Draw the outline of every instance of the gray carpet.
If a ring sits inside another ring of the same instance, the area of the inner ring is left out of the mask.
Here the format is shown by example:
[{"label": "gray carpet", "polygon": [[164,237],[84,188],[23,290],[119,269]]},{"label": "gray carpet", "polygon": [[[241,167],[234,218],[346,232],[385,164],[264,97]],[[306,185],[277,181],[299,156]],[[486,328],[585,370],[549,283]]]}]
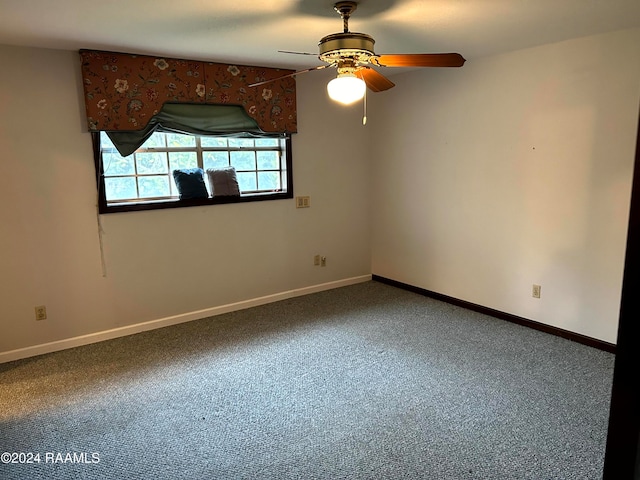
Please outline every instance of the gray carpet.
[{"label": "gray carpet", "polygon": [[0,365],[0,452],[40,452],[40,463],[0,465],[0,479],[537,479],[601,479],[614,355],[376,282],[368,282],[88,346]]}]

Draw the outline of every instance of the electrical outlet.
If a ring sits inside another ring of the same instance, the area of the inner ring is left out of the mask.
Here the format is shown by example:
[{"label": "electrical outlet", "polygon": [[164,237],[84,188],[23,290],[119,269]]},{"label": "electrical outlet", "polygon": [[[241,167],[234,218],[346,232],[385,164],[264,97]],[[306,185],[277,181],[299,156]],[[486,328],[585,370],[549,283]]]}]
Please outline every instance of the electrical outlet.
[{"label": "electrical outlet", "polygon": [[296,208],[306,208],[310,207],[310,197],[308,196],[299,196],[295,197],[296,204]]},{"label": "electrical outlet", "polygon": [[326,256],[322,256],[320,259],[320,263],[321,267],[326,267]]},{"label": "electrical outlet", "polygon": [[541,298],[541,286],[539,285],[533,284],[532,289],[532,297],[537,298]]},{"label": "electrical outlet", "polygon": [[43,320],[47,319],[46,307],[43,305],[39,306],[35,306],[35,316],[37,321]]},{"label": "electrical outlet", "polygon": [[314,258],[314,266],[319,266],[321,261],[320,259],[320,255],[315,255]]}]

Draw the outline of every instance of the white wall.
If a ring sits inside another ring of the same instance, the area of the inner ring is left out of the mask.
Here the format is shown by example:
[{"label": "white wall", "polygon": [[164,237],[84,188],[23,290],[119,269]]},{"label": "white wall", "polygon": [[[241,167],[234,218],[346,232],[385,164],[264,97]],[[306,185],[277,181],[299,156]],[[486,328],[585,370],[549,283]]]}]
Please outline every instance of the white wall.
[{"label": "white wall", "polygon": [[[293,200],[102,215],[105,272],[102,268],[95,203],[96,192],[91,140],[84,121],[78,53],[73,52],[0,46],[0,146],[2,173],[0,177],[0,353],[169,317],[370,274],[370,226],[368,212],[368,160],[362,148],[364,132],[361,128],[345,135],[359,120],[357,112],[339,112],[321,93],[326,79],[307,74],[298,80],[299,133],[293,139],[294,193],[311,196],[311,209],[295,209]],[[49,319],[36,323],[33,306],[45,304]],[[327,255],[327,268],[312,266],[313,254]],[[4,356],[4,360],[35,353],[30,351]]]},{"label": "white wall", "polygon": [[[373,273],[433,291],[610,342],[615,342],[616,336],[640,95],[640,28],[559,43],[468,62],[462,69],[427,69],[393,77],[397,87],[376,97],[369,107],[374,152],[372,263]],[[530,297],[533,283],[542,284],[542,299]]]},{"label": "white wall", "polygon": [[[0,46],[0,163],[0,357],[9,352],[61,340],[202,310],[374,273],[434,291],[608,341],[615,342],[640,89],[639,29],[551,45],[468,62],[462,69],[434,69],[395,75],[396,89],[370,96],[368,127],[361,127],[361,110],[329,104],[323,92],[329,73],[315,72],[298,77],[299,132],[293,142],[295,194],[311,196],[312,208],[295,210],[293,200],[102,215],[105,275],[101,265],[91,144],[84,122],[77,52]],[[46,304],[49,318],[36,323],[33,306]],[[312,256],[317,253],[328,256],[327,268],[312,267]],[[542,284],[542,298],[536,301],[529,296],[532,282]]]}]

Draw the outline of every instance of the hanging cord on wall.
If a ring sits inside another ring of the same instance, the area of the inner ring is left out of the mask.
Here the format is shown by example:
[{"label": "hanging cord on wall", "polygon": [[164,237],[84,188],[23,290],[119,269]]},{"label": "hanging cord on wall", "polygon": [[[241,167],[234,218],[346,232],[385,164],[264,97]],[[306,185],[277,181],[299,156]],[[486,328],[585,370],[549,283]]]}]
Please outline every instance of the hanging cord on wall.
[{"label": "hanging cord on wall", "polygon": [[104,231],[102,225],[100,216],[98,203],[96,203],[96,213],[98,229],[98,233],[100,253],[101,265],[102,273],[102,277],[106,278],[107,276],[105,254],[104,256],[103,235]]},{"label": "hanging cord on wall", "polygon": [[[96,200],[96,217],[98,229],[98,234],[100,254],[102,277],[105,278],[107,277],[106,261],[104,252],[103,237],[104,232],[101,219],[99,208],[101,189],[103,182],[97,181],[98,186]],[[99,180],[103,173],[102,156],[100,150],[99,133],[92,133],[94,154],[98,160],[97,167],[96,165],[97,170],[96,174]]]}]

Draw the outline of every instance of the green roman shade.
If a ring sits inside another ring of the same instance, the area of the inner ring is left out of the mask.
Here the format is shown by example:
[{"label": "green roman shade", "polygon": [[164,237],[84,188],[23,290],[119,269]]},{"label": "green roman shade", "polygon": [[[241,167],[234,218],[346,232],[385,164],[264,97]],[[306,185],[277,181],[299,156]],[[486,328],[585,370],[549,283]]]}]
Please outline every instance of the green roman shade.
[{"label": "green roman shade", "polygon": [[106,133],[122,156],[128,156],[134,152],[156,131],[174,133],[182,133],[198,135],[227,136],[254,136],[258,137],[275,136],[281,136],[281,134],[267,133],[261,130],[255,120],[248,115],[242,106],[234,105],[184,104],[174,104],[166,103],[157,114],[152,117],[143,129],[134,131],[107,131]]}]

